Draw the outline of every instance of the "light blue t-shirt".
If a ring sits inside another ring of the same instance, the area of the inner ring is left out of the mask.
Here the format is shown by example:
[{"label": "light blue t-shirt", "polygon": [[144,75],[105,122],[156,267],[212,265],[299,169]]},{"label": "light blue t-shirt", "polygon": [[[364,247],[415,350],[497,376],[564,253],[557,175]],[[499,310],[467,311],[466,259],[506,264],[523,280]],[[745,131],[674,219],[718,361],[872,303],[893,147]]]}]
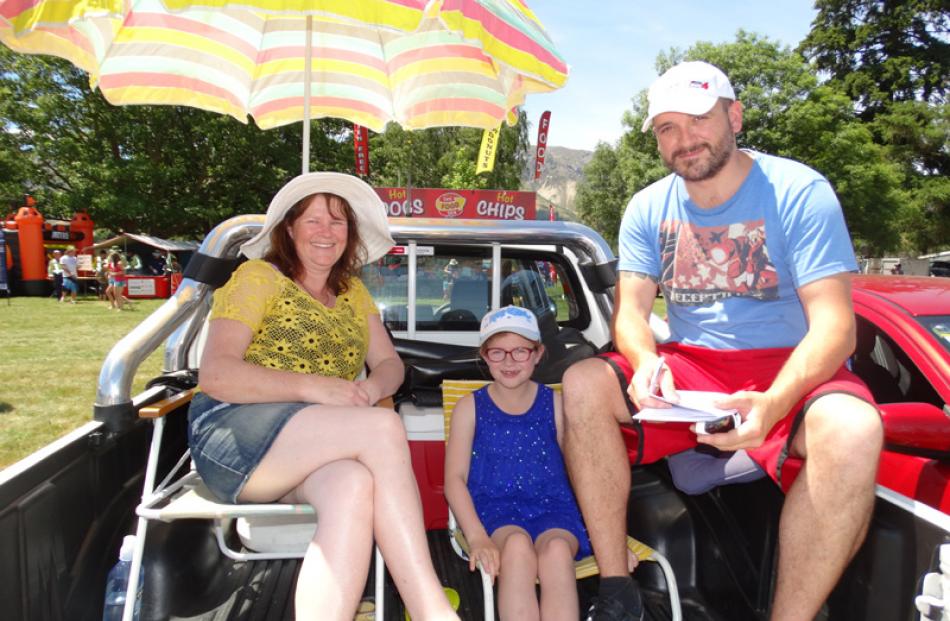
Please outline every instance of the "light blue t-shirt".
[{"label": "light blue t-shirt", "polygon": [[683,179],[673,173],[634,195],[626,209],[619,232],[619,270],[646,273],[657,279],[665,297],[673,341],[717,349],[750,349],[796,346],[807,332],[807,322],[796,289],[821,278],[857,269],[854,253],[839,202],[828,180],[800,162],[748,151],[754,162],[746,180],[729,200],[713,209],[702,209],[690,200]]}]

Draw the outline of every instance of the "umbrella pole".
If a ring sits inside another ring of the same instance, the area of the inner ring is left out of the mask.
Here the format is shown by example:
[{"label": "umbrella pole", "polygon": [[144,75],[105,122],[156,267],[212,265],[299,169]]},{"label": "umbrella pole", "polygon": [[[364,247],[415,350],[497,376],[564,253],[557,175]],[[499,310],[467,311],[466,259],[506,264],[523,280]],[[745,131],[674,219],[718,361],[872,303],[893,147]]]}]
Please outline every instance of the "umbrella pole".
[{"label": "umbrella pole", "polygon": [[312,53],[312,16],[307,14],[306,21],[305,60],[304,81],[304,100],[302,154],[302,174],[309,173],[310,133],[311,126],[310,119],[311,87],[311,79],[312,65],[311,61]]}]

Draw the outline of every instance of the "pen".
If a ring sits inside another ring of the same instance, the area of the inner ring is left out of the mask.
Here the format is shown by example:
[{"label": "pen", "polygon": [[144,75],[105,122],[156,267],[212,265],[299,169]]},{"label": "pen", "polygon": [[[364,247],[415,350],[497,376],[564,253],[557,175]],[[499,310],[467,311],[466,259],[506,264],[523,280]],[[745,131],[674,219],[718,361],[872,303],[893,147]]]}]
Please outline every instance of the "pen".
[{"label": "pen", "polygon": [[649,391],[651,395],[657,395],[660,387],[660,379],[666,361],[662,355],[658,359],[657,364],[652,374],[649,386]]}]

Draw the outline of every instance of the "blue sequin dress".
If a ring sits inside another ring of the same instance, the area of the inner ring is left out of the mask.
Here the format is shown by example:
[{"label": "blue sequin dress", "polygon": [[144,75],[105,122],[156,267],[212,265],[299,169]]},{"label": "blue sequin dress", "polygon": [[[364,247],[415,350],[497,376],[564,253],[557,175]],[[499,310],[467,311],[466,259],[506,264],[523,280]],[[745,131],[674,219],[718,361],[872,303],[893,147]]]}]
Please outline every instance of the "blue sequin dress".
[{"label": "blue sequin dress", "polygon": [[525,529],[534,540],[544,531],[554,528],[564,529],[574,534],[579,543],[577,559],[591,555],[591,546],[568,477],[557,439],[554,412],[553,389],[539,383],[535,399],[529,410],[522,415],[512,415],[501,410],[490,397],[487,386],[474,392],[476,423],[467,485],[479,518],[489,535],[504,525],[516,525]]}]

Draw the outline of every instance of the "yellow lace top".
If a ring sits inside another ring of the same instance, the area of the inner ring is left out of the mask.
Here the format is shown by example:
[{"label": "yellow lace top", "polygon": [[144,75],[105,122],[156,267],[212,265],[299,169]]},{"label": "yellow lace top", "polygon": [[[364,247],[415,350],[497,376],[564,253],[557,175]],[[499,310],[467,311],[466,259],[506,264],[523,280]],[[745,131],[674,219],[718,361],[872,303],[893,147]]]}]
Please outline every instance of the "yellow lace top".
[{"label": "yellow lace top", "polygon": [[328,309],[270,264],[261,260],[250,260],[241,265],[226,284],[214,293],[211,319],[225,318],[239,321],[253,330],[253,337],[244,357],[247,362],[278,369],[354,380],[362,370],[368,347],[368,330],[367,315],[379,313],[368,291],[358,278],[351,279],[347,292],[337,297],[334,307]]}]

